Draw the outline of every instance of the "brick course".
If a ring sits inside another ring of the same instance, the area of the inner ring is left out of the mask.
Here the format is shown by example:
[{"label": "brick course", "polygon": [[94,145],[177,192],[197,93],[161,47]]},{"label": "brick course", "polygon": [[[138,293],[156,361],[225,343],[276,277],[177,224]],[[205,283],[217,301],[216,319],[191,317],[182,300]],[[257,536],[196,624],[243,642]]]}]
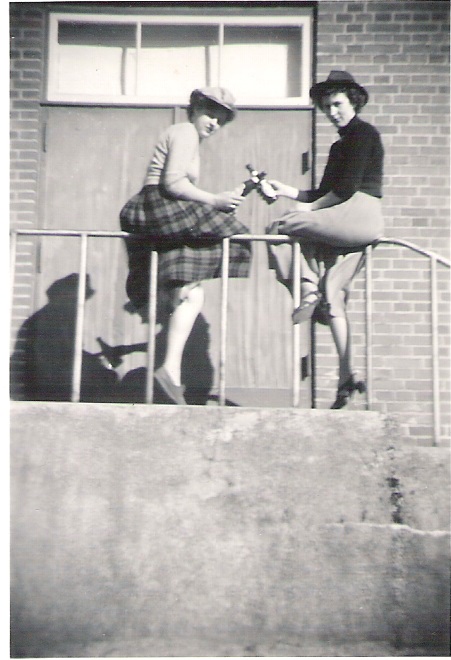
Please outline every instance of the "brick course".
[{"label": "brick course", "polygon": [[[38,189],[40,126],[40,94],[43,77],[43,61],[45,12],[31,3],[12,4],[10,14],[10,72],[11,76],[10,89],[10,219],[12,228],[33,228],[38,226]],[[32,309],[33,301],[33,278],[35,254],[33,240],[21,241],[16,258],[16,273],[14,293],[14,303],[11,321],[13,336]]]}]

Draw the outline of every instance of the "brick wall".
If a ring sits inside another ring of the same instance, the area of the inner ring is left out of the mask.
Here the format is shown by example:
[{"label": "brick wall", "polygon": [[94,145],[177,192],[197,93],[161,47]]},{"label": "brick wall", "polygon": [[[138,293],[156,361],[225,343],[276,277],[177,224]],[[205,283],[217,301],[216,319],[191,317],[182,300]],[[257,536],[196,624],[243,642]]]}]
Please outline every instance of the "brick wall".
[{"label": "brick wall", "polygon": [[[361,116],[380,130],[385,148],[384,200],[385,235],[409,241],[449,258],[449,4],[445,2],[407,0],[392,2],[374,0],[345,2],[320,0],[318,4],[317,49],[317,80],[324,80],[332,69],[347,69],[370,93],[370,99]],[[374,253],[373,357],[375,409],[400,415],[413,442],[423,442],[430,434],[432,419],[430,304],[429,261],[405,249],[378,247]],[[439,345],[442,397],[442,435],[449,438],[449,270],[439,267]],[[330,400],[336,380],[337,361],[328,329],[317,325],[318,365],[318,407],[325,407]],[[354,332],[355,365],[360,373],[365,373],[364,346],[364,273],[357,279],[350,306],[350,316]],[[322,114],[317,114],[317,179],[319,183],[330,145],[337,134]]]},{"label": "brick wall", "polygon": [[[449,255],[449,144],[449,6],[447,2],[429,0],[345,2],[319,0],[318,11],[317,80],[325,79],[331,69],[347,69],[370,91],[370,100],[361,117],[375,124],[382,134],[386,151],[384,201],[387,235],[414,241],[423,247]],[[333,130],[322,116],[318,116],[318,161],[319,171],[324,163]]]},{"label": "brick wall", "polygon": [[[379,127],[385,147],[384,211],[387,236],[405,239],[449,258],[449,3],[432,0],[360,1],[318,0],[316,80],[325,79],[331,69],[347,69],[370,91],[370,101],[361,116]],[[429,438],[432,420],[430,302],[428,261],[405,249],[378,247],[374,255],[374,407],[379,411],[400,414],[412,439],[422,443]],[[14,227],[38,226],[39,129],[40,91],[43,80],[45,9],[40,3],[11,3],[11,54],[11,222]],[[442,436],[449,436],[449,272],[439,267],[439,344],[442,384]],[[13,334],[32,309],[34,257],[31,242],[21,243],[18,261],[13,320]],[[318,407],[327,407],[334,395],[337,369],[336,358],[328,329],[317,325]],[[365,374],[363,273],[356,281],[350,312],[354,330],[355,367]],[[319,182],[335,130],[318,113],[316,178]],[[357,400],[353,406],[363,408],[362,402]]]},{"label": "brick wall", "polygon": [[[44,9],[35,3],[12,3],[10,15],[10,99],[10,220],[12,228],[34,228],[38,226],[38,190],[40,130],[40,103],[44,64],[43,54],[45,45],[44,36],[45,18]],[[33,284],[35,252],[34,242],[31,238],[27,240],[21,239],[17,249],[14,295],[14,303],[11,316],[13,341],[19,327],[31,312],[33,301]],[[12,366],[13,370],[19,366],[16,361]],[[17,386],[15,378],[12,382]]]}]

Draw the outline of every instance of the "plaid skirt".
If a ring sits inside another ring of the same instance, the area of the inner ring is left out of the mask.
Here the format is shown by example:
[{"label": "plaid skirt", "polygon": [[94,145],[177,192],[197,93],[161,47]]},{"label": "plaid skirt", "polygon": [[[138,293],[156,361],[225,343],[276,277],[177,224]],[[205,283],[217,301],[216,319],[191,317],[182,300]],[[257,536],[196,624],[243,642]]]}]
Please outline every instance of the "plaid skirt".
[{"label": "plaid skirt", "polygon": [[[221,275],[222,239],[237,234],[249,233],[248,228],[237,219],[234,213],[222,212],[207,204],[176,199],[168,194],[160,185],[146,185],[124,205],[120,213],[120,224],[123,231],[144,235],[142,239],[130,239],[126,241],[129,258],[129,267],[130,271],[127,288],[128,293],[133,303],[133,286],[131,282],[141,282],[141,289],[148,281],[148,256],[151,249],[157,250],[159,254],[158,265],[158,278],[160,283],[186,283],[217,278]],[[230,242],[229,276],[233,278],[249,276],[251,253],[251,243],[247,242]]]}]

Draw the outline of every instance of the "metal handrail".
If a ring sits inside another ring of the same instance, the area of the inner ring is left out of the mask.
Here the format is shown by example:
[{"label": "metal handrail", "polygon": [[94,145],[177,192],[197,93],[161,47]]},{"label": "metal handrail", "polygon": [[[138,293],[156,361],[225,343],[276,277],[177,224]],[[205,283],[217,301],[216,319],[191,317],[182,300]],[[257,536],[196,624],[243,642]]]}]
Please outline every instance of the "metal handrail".
[{"label": "metal handrail", "polygon": [[[371,410],[373,393],[372,380],[373,363],[372,344],[372,252],[377,246],[385,244],[404,247],[430,259],[431,313],[434,443],[438,445],[440,429],[440,396],[439,385],[438,324],[437,263],[450,268],[451,262],[438,254],[401,239],[384,237],[379,239],[365,249],[366,261],[365,291],[366,371],[367,390],[366,395],[366,409]],[[74,358],[71,401],[76,402],[80,401],[80,390],[82,359],[82,342],[85,302],[85,282],[86,278],[88,238],[116,238],[141,240],[148,237],[121,231],[44,229],[16,229],[11,232],[10,278],[13,297],[17,242],[18,235],[53,236],[72,236],[81,238]],[[227,316],[229,257],[230,241],[253,241],[277,244],[291,242],[293,251],[293,273],[292,278],[293,310],[300,304],[300,277],[301,273],[300,242],[296,238],[285,235],[275,235],[241,234],[222,239],[223,246],[221,272],[221,326],[219,366],[219,406],[225,406]],[[146,403],[153,403],[153,377],[155,358],[155,341],[157,298],[158,252],[152,250],[150,254],[149,295],[149,322],[147,366]],[[299,404],[300,380],[300,325],[293,325],[292,405],[296,408]]]},{"label": "metal handrail", "polygon": [[[148,238],[145,234],[141,235],[128,233],[123,231],[90,230],[52,229],[14,229],[10,231],[12,239],[17,235],[70,236],[81,236],[85,234],[89,237],[106,237],[129,238],[143,239]],[[383,237],[370,244],[374,247],[380,244],[390,244],[397,245],[408,248],[418,253],[430,257],[432,256],[438,261],[436,262],[451,268],[451,261],[432,251],[427,250],[411,242],[400,239],[388,237]],[[247,241],[251,240],[277,243],[292,242],[297,238],[286,235],[276,235],[240,234],[231,236],[229,240],[238,241]]]}]

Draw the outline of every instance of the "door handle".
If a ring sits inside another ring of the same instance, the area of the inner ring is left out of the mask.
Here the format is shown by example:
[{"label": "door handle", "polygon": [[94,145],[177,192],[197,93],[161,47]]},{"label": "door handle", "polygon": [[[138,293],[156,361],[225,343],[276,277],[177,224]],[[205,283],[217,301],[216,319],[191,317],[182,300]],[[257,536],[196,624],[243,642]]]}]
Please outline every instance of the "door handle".
[{"label": "door handle", "polygon": [[310,170],[310,156],[309,151],[307,151],[302,153],[301,162],[301,171],[302,175],[303,175]]}]

